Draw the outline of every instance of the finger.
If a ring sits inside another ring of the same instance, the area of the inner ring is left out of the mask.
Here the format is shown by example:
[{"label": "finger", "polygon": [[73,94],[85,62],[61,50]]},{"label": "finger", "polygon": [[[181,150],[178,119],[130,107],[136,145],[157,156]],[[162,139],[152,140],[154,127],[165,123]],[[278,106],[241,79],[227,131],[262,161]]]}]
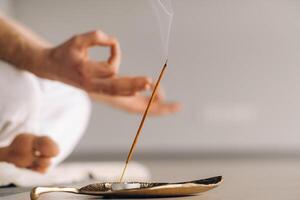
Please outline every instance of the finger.
[{"label": "finger", "polygon": [[158,116],[170,114],[178,112],[181,110],[181,104],[174,102],[172,103],[164,103],[154,104],[153,107],[150,108],[150,110],[149,114],[153,116]]},{"label": "finger", "polygon": [[84,67],[85,73],[85,75],[89,77],[102,78],[108,78],[113,76],[117,73],[118,69],[116,67],[112,67],[106,62],[98,62],[90,61],[85,64],[86,66]]},{"label": "finger", "polygon": [[120,46],[117,40],[115,38],[115,40],[111,46],[110,47],[111,51],[110,49],[110,56],[108,60],[109,65],[112,67],[116,68],[118,71],[119,65],[120,67],[121,57],[121,51]]},{"label": "finger", "polygon": [[112,37],[108,35],[103,32],[98,30],[99,31],[94,31],[78,35],[73,37],[73,43],[79,47],[89,47],[98,45],[103,46],[111,46],[115,44],[116,42],[115,38]]},{"label": "finger", "polygon": [[50,158],[40,157],[41,158],[36,158],[33,163],[32,167],[36,167],[47,168],[51,165],[51,160]]},{"label": "finger", "polygon": [[93,81],[92,90],[93,92],[103,94],[118,96],[130,96],[134,95],[138,92],[150,89],[151,81],[149,78],[145,77],[119,77],[117,78],[101,79],[95,80]]},{"label": "finger", "polygon": [[165,93],[162,87],[160,86],[158,86],[156,93],[156,95],[154,97],[154,101],[163,101],[167,98],[166,97]]},{"label": "finger", "polygon": [[33,142],[33,148],[34,152],[39,152],[41,158],[42,157],[53,157],[58,155],[59,151],[58,145],[51,139],[49,137],[45,136],[40,136],[42,137],[36,137]]},{"label": "finger", "polygon": [[[149,115],[153,116],[157,116],[170,114],[175,113],[181,110],[181,104],[176,102],[154,102],[152,103],[149,111]],[[134,98],[138,98],[138,99],[134,105],[130,104],[129,105],[127,108],[125,108],[128,112],[133,113],[144,113],[147,105],[149,103],[150,97],[148,97],[136,95]],[[144,102],[142,103],[137,103],[139,102]],[[127,97],[122,97],[125,98]]]},{"label": "finger", "polygon": [[[119,66],[121,61],[121,53],[120,46],[116,38],[109,36],[104,33],[100,31],[94,31],[92,32],[87,33],[77,36],[75,36],[73,40],[75,45],[79,47],[85,47],[87,48],[93,46],[109,46],[111,50],[110,51],[110,57],[109,57],[107,62],[105,63],[107,68],[112,68],[111,70],[115,71],[114,72],[118,71]],[[103,66],[103,62],[101,62],[97,64],[99,64]]]},{"label": "finger", "polygon": [[51,159],[49,158],[37,158],[33,161],[32,166],[29,167],[29,169],[43,173],[45,173],[51,164]]},{"label": "finger", "polygon": [[28,169],[38,172],[42,173],[46,173],[48,169],[48,167],[28,167]]}]

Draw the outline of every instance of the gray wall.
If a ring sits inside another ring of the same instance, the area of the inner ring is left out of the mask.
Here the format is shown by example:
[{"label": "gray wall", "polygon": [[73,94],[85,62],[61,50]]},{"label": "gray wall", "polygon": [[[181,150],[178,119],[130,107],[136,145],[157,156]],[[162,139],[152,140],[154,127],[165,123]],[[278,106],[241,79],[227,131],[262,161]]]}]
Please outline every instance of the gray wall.
[{"label": "gray wall", "polygon": [[[138,145],[138,152],[192,152],[215,151],[300,151],[300,6],[300,1],[291,0],[173,0],[175,14],[172,28],[169,60],[170,64],[163,83],[169,99],[181,101],[185,110],[173,116],[148,119]],[[148,1],[134,0],[103,1],[97,0],[82,1],[78,0],[14,0],[13,5],[15,17],[55,44],[59,43],[74,34],[96,29],[101,29],[118,37],[121,43],[123,52],[121,74],[144,74],[155,78],[163,62],[162,49],[156,17]],[[110,108],[104,105],[95,103],[91,123],[86,134],[77,148],[76,152],[126,152],[133,138],[140,120],[140,116],[133,116]],[[94,58],[105,58],[102,50],[92,52]]]},{"label": "gray wall", "polygon": [[2,12],[8,15],[12,15],[12,1],[6,0],[1,0],[0,3],[1,12]]}]

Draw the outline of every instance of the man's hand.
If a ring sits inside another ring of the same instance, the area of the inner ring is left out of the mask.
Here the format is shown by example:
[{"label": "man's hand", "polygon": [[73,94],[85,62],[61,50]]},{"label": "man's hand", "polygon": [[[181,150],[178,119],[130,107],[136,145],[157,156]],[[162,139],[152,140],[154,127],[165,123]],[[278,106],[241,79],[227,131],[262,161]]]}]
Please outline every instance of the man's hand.
[{"label": "man's hand", "polygon": [[6,147],[0,148],[0,161],[3,161],[14,164],[16,166],[21,168],[25,168],[29,169],[43,173],[46,172],[51,164],[51,160],[59,154],[59,148],[55,141],[50,138],[46,136],[38,136],[31,134],[25,133],[21,133],[16,136],[13,140],[10,145]]},{"label": "man's hand", "polygon": [[[121,53],[118,41],[113,37],[107,35],[100,31],[94,31],[84,34],[75,36],[66,42],[54,48],[51,48],[46,55],[46,70],[53,78],[84,89],[89,92],[113,95],[133,95],[137,92],[145,90],[150,88],[151,81],[145,77],[116,77],[120,63],[121,57]],[[94,46],[102,46],[110,48],[110,58],[106,61],[98,61],[90,60],[88,54],[88,49]]]},{"label": "man's hand", "polygon": [[[118,108],[127,112],[136,114],[140,114],[144,113],[150,98],[149,96],[144,96],[140,94],[134,95],[136,96],[124,97],[118,97],[103,95],[92,94],[90,95],[94,100],[99,101],[101,101],[113,107]],[[159,89],[152,103],[149,111],[149,115],[156,116],[171,114],[180,111],[181,108],[181,104],[176,102],[166,102],[164,92],[160,89]]]},{"label": "man's hand", "polygon": [[[116,77],[120,63],[121,57],[121,53],[118,41],[114,38],[100,31],[95,31],[75,36],[57,47],[53,47],[49,44],[21,25],[3,16],[0,16],[0,59],[9,63],[17,68],[29,71],[36,75],[41,77],[60,81],[83,89],[88,92],[92,92],[100,94],[117,95],[133,95],[137,92],[150,88],[151,81],[145,77]],[[110,47],[110,58],[106,61],[94,61],[89,58],[88,53],[88,49],[94,46]]]}]

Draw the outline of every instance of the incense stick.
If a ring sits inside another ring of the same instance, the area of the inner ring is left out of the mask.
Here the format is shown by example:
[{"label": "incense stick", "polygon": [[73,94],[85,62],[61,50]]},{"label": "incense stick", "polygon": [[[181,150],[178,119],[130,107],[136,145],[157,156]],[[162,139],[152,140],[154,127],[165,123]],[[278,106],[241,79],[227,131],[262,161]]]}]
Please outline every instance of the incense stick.
[{"label": "incense stick", "polygon": [[144,113],[138,129],[135,137],[132,144],[126,160],[125,165],[120,178],[119,182],[122,182],[125,172],[127,168],[127,166],[132,156],[132,154],[138,139],[140,134],[143,127],[144,122],[146,118],[150,107],[152,103],[156,93],[158,87],[163,76],[165,70],[167,66],[167,61],[168,61],[167,59],[161,71],[158,79],[153,90],[149,101],[145,111]]}]

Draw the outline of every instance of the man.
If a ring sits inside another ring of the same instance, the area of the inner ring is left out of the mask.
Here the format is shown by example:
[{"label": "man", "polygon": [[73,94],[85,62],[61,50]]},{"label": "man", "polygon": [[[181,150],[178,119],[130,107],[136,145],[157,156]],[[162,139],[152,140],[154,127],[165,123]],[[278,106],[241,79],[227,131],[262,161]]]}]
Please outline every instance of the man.
[{"label": "man", "polygon": [[[143,113],[149,98],[139,93],[152,88],[153,82],[147,77],[122,77],[117,74],[121,59],[121,52],[117,39],[100,31],[94,31],[77,35],[68,40],[60,45],[54,47],[41,39],[24,27],[5,17],[0,15],[0,59],[10,65],[0,65],[0,161],[12,163],[18,167],[25,168],[40,172],[46,172],[51,165],[58,163],[70,154],[84,132],[88,122],[90,113],[90,98],[103,102],[131,113]],[[165,103],[161,92],[156,98],[149,114],[159,115],[177,112],[181,108],[178,103]],[[88,49],[94,46],[110,47],[110,58],[106,61],[93,61],[88,56]]]}]

